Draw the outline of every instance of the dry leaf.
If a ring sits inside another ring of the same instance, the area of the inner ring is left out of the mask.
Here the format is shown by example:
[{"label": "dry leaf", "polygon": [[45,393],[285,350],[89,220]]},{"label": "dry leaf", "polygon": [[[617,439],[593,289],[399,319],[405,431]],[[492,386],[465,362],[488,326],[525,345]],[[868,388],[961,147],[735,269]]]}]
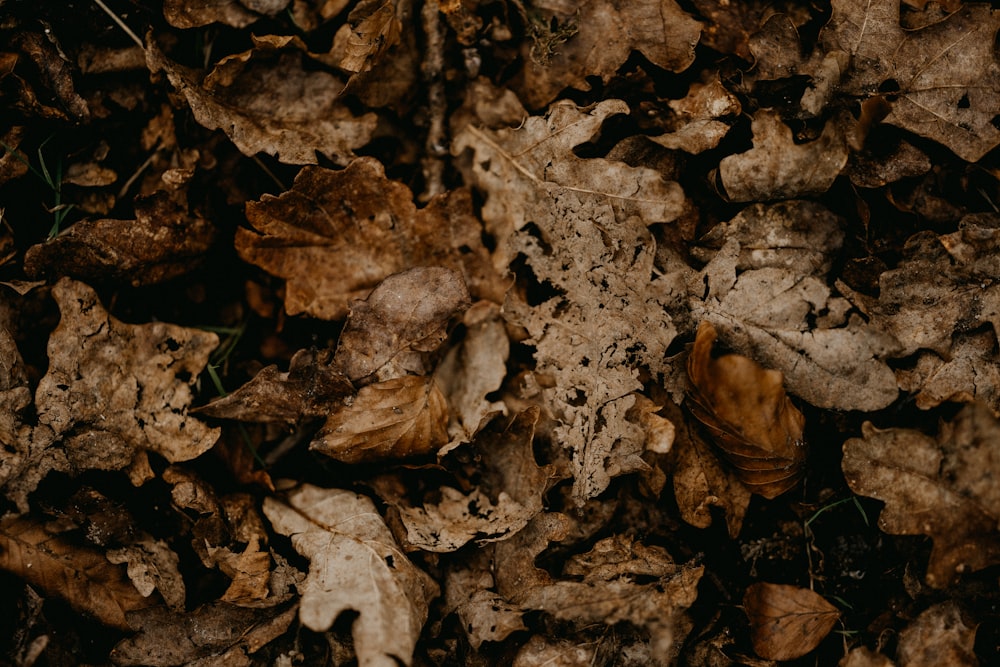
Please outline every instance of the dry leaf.
[{"label": "dry leaf", "polygon": [[900,389],[913,394],[915,404],[922,409],[930,409],[948,401],[960,403],[972,402],[977,399],[983,402],[996,412],[1000,412],[1000,361],[996,356],[997,342],[996,335],[991,331],[974,331],[967,334],[954,334],[948,358],[942,358],[935,352],[923,351],[918,353],[912,368],[903,367],[896,371]]},{"label": "dry leaf", "polygon": [[304,485],[290,492],[286,502],[266,497],[263,511],[276,531],[290,537],[296,550],[310,561],[310,569],[302,590],[300,618],[305,626],[317,632],[326,631],[343,611],[354,610],[360,614],[351,626],[359,664],[363,667],[376,666],[392,667],[399,662],[410,666],[415,645],[427,616],[429,604],[439,593],[433,580],[413,565],[395,543],[389,530],[369,499],[349,491]]},{"label": "dry leaf", "polygon": [[838,667],[895,667],[895,663],[883,654],[874,651],[866,647],[862,646],[853,649],[838,662]]},{"label": "dry leaf", "polygon": [[751,636],[755,652],[762,657],[773,660],[793,660],[809,653],[828,635],[840,616],[840,612],[820,595],[810,590],[794,586],[765,583],[756,583],[748,587],[742,602],[751,624]]},{"label": "dry leaf", "polygon": [[821,136],[813,141],[800,144],[795,143],[791,130],[774,110],[763,109],[756,112],[752,122],[753,148],[743,153],[728,156],[722,159],[719,166],[719,175],[728,200],[736,202],[760,201],[795,198],[805,195],[818,195],[827,191],[846,164],[849,152],[842,126],[844,121],[835,118],[827,122]]},{"label": "dry leaf", "polygon": [[490,572],[491,564],[485,550],[479,550],[462,562],[462,569],[449,570],[445,584],[446,606],[456,612],[470,644],[478,650],[484,642],[499,642],[507,638],[510,634],[527,629],[522,620],[524,612],[494,591],[494,579]]},{"label": "dry leaf", "polygon": [[923,612],[906,628],[900,632],[897,653],[899,667],[936,667],[946,665],[950,667],[978,667],[979,663],[974,648],[977,625],[970,626],[963,617],[962,611],[953,600],[934,605]]},{"label": "dry leaf", "polygon": [[717,119],[724,117],[734,117],[740,114],[741,106],[737,98],[724,87],[717,76],[705,83],[696,83],[692,85],[686,97],[679,100],[671,100],[668,105],[677,116],[676,125],[672,131],[662,135],[650,136],[650,140],[669,149],[682,150],[688,153],[696,154],[715,148],[730,129],[730,125]]},{"label": "dry leaf", "polygon": [[239,0],[165,0],[163,4],[163,14],[170,25],[182,29],[199,27],[213,23],[221,23],[236,28],[243,28],[258,20],[260,16],[250,11]]},{"label": "dry leaf", "polygon": [[704,322],[699,325],[697,336],[687,363],[688,374],[695,390],[690,396],[689,406],[693,414],[704,424],[724,456],[736,469],[740,480],[756,493],[770,499],[793,488],[803,474],[806,451],[803,435],[805,418],[785,393],[782,373],[765,369],[748,357],[732,354],[713,357],[712,347],[718,335],[710,322]]},{"label": "dry leaf", "polygon": [[234,245],[242,258],[287,281],[285,307],[289,315],[303,313],[323,319],[342,319],[347,313],[350,300],[367,297],[370,290],[389,275],[418,266],[443,266],[461,271],[472,295],[500,300],[502,292],[481,241],[482,227],[472,214],[471,197],[467,191],[457,190],[436,198],[420,211],[414,206],[412,193],[403,184],[387,179],[381,164],[372,158],[358,158],[342,171],[308,167],[299,172],[292,189],[277,197],[266,196],[259,202],[247,203],[247,217],[254,230],[238,229]]},{"label": "dry leaf", "polygon": [[363,387],[351,401],[337,408],[329,417],[310,445],[310,449],[347,463],[416,456],[433,452],[448,443],[447,429],[448,408],[443,396],[430,377],[405,376]]},{"label": "dry leaf", "polygon": [[[354,73],[370,71],[382,58],[388,50],[399,42],[402,25],[396,14],[396,8],[393,0],[362,0],[352,10],[345,25],[341,27],[334,39],[334,52],[344,52],[338,66],[343,70]],[[341,41],[343,46],[337,46]]]},{"label": "dry leaf", "polygon": [[[515,83],[515,90],[529,107],[541,107],[551,102],[563,88],[574,87],[584,90],[591,89],[585,77],[598,76],[606,83],[624,63],[633,50],[639,51],[658,67],[676,72],[684,71],[694,60],[694,50],[700,38],[701,25],[679,7],[675,0],[582,0],[574,2],[544,2],[531,5],[536,13],[527,15],[530,40],[524,40],[524,60],[523,81]],[[560,27],[553,29],[553,23]]]},{"label": "dry leaf", "polygon": [[963,408],[951,422],[942,423],[936,439],[912,429],[896,428],[880,430],[866,422],[862,428],[862,437],[845,441],[842,466],[849,486],[857,494],[877,498],[886,502],[879,520],[879,527],[889,534],[928,535],[934,541],[926,576],[927,583],[937,589],[950,585],[964,572],[976,571],[1000,562],[1000,455],[993,444],[1000,435],[1000,423],[984,404],[972,403]]},{"label": "dry leaf", "polygon": [[77,472],[91,468],[113,470],[127,467],[145,450],[153,451],[171,462],[191,460],[209,449],[220,433],[186,414],[192,396],[190,387],[205,366],[218,341],[216,334],[159,322],[140,325],[125,324],[108,315],[91,287],[64,277],[51,290],[61,312],[60,323],[50,337],[48,347],[49,369],[38,385],[35,399],[39,424],[47,426],[61,439],[70,463]]},{"label": "dry leaf", "polygon": [[116,564],[127,564],[126,572],[132,583],[142,596],[148,597],[157,589],[167,606],[176,611],[184,610],[186,595],[184,582],[178,569],[179,558],[163,540],[145,538],[124,547],[108,550],[106,555],[109,562]]},{"label": "dry leaf", "polygon": [[191,216],[164,191],[154,195],[137,199],[135,204],[136,220],[101,219],[79,221],[55,238],[30,248],[24,257],[24,270],[32,279],[69,276],[86,281],[125,281],[135,287],[163,282],[191,271],[201,264],[215,237],[215,227],[205,219]]},{"label": "dry leaf", "polygon": [[352,302],[349,318],[340,336],[334,361],[353,382],[376,375],[383,381],[407,373],[423,373],[427,371],[420,353],[433,351],[447,338],[447,325],[453,317],[465,311],[470,305],[469,294],[461,273],[443,267],[420,267],[387,277],[364,300]]},{"label": "dry leaf", "polygon": [[124,630],[133,629],[125,617],[128,612],[162,603],[157,596],[144,597],[125,576],[124,568],[112,565],[101,551],[75,545],[58,535],[50,533],[42,522],[26,516],[10,517],[0,522],[0,568],[13,573],[49,595],[63,599],[78,612],[91,616],[105,625]]},{"label": "dry leaf", "polygon": [[306,67],[305,45],[293,38],[255,38],[255,49],[222,59],[207,76],[173,62],[166,57],[153,40],[148,40],[147,59],[149,69],[154,73],[163,71],[176,89],[187,101],[197,121],[208,129],[222,129],[244,155],[252,156],[261,151],[289,164],[317,164],[317,152],[339,164],[346,164],[354,155],[353,151],[369,142],[378,119],[369,112],[357,117],[339,100],[344,84],[332,74]]}]

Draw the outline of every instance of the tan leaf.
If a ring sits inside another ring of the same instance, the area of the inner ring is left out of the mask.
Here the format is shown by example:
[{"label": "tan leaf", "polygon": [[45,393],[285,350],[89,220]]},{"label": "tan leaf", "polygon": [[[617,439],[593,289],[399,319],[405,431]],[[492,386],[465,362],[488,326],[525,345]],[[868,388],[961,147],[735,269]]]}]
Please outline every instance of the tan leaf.
[{"label": "tan leaf", "polygon": [[506,600],[494,590],[494,583],[487,551],[481,550],[462,561],[461,568],[453,568],[448,572],[445,587],[446,606],[450,609],[454,609],[461,622],[462,627],[471,645],[478,650],[485,641],[498,642],[504,640],[512,633],[528,629],[522,620],[524,611]]},{"label": "tan leaf", "polygon": [[839,610],[814,591],[794,586],[765,583],[755,583],[748,587],[743,600],[743,604],[751,625],[751,636],[755,652],[762,657],[774,660],[791,660],[804,656],[818,646],[835,625],[840,615]]},{"label": "tan leaf", "polygon": [[164,191],[154,195],[137,199],[135,205],[136,220],[101,219],[80,221],[53,239],[29,248],[24,259],[24,271],[33,278],[47,278],[69,276],[86,281],[124,281],[135,287],[163,282],[188,272],[201,264],[215,237],[215,227],[208,220],[191,216]]},{"label": "tan leaf", "polygon": [[818,195],[827,191],[846,164],[849,152],[840,119],[832,119],[826,123],[822,135],[813,141],[796,145],[791,130],[781,119],[777,112],[769,109],[761,109],[753,116],[753,148],[746,152],[725,157],[720,162],[719,173],[726,197],[731,201],[740,202],[795,198],[805,195]]},{"label": "tan leaf", "polygon": [[698,154],[716,147],[730,129],[730,124],[718,119],[737,116],[741,113],[741,106],[737,98],[724,87],[717,76],[705,83],[696,83],[691,86],[687,96],[679,100],[671,100],[668,105],[677,116],[676,125],[671,132],[656,136],[649,136],[650,140],[669,149],[680,150],[693,154]]},{"label": "tan leaf", "polygon": [[1000,412],[1000,361],[996,357],[997,339],[993,332],[988,330],[954,335],[948,357],[944,359],[935,352],[923,351],[918,352],[913,366],[898,369],[896,373],[900,388],[914,395],[914,403],[921,409],[930,409],[948,401],[960,403],[971,402],[976,399],[985,403],[996,412]]},{"label": "tan leaf", "polygon": [[148,40],[147,57],[148,66],[153,73],[163,71],[172,84],[187,101],[197,121],[208,129],[223,129],[240,151],[249,156],[264,152],[288,164],[317,164],[317,152],[339,164],[346,164],[354,155],[353,151],[369,142],[377,121],[374,114],[368,113],[356,117],[339,99],[344,84],[332,74],[305,66],[305,45],[293,38],[255,38],[255,49],[224,58],[207,76],[169,60],[152,40]]},{"label": "tan leaf", "polygon": [[805,418],[785,393],[782,373],[765,369],[748,357],[732,354],[712,357],[712,346],[718,335],[710,322],[702,322],[687,363],[688,373],[695,390],[690,396],[689,406],[693,414],[706,425],[713,440],[727,460],[735,467],[740,478],[753,492],[770,499],[793,488],[803,473],[806,450],[803,435]]},{"label": "tan leaf", "polygon": [[[339,64],[340,69],[350,72],[370,71],[387,51],[399,42],[402,27],[397,15],[394,0],[362,0],[352,10],[345,25],[341,27],[334,39],[334,52],[343,50],[343,56]],[[342,40],[343,46],[337,47]]]},{"label": "tan leaf", "polygon": [[430,377],[405,376],[363,387],[349,404],[340,407],[328,417],[324,425],[310,445],[311,449],[341,461],[351,463],[421,455],[435,451],[448,442],[447,431],[447,405],[443,396]]},{"label": "tan leaf", "polygon": [[447,337],[447,325],[453,317],[465,311],[470,305],[469,294],[461,273],[443,267],[418,267],[387,277],[362,301],[353,302],[348,320],[340,337],[334,361],[354,381],[378,374],[380,379],[390,379],[408,371],[418,373],[426,372],[421,357],[409,364],[406,357],[415,353],[434,351]]},{"label": "tan leaf", "polygon": [[417,210],[408,187],[386,178],[382,164],[371,158],[359,158],[342,171],[306,167],[297,176],[293,188],[277,197],[265,196],[261,201],[247,203],[247,217],[254,230],[239,229],[234,243],[242,258],[287,281],[285,307],[288,314],[305,314],[323,319],[341,319],[347,314],[349,301],[367,296],[371,289],[388,276],[416,266],[445,266],[462,272],[472,295],[500,301],[503,292],[483,246],[481,225],[472,215],[471,195],[465,190],[457,190],[433,199],[425,208]]},{"label": "tan leaf", "polygon": [[128,612],[162,603],[157,596],[144,597],[127,578],[123,568],[112,565],[101,551],[75,545],[61,537],[50,533],[40,521],[27,517],[9,517],[0,523],[0,568],[13,573],[49,595],[62,599],[79,612],[93,617],[102,624],[124,630],[133,629],[125,617]]},{"label": "tan leaf", "polygon": [[845,441],[842,466],[849,486],[857,494],[877,498],[886,502],[879,520],[879,527],[889,534],[928,535],[934,541],[926,576],[927,584],[941,589],[956,581],[961,573],[978,570],[1000,562],[1000,482],[1000,456],[992,443],[1000,436],[1000,424],[987,407],[979,402],[965,406],[951,422],[943,423],[936,438],[905,428],[878,429],[866,422],[862,428],[862,437]]},{"label": "tan leaf", "polygon": [[310,561],[310,569],[302,591],[300,619],[306,627],[318,632],[326,631],[343,611],[353,610],[360,614],[351,626],[359,665],[411,665],[415,645],[427,617],[429,604],[440,592],[432,579],[413,565],[395,543],[389,530],[369,499],[349,491],[304,485],[289,493],[286,503],[269,497],[264,500],[264,512],[276,531],[290,537],[296,550]]},{"label": "tan leaf", "polygon": [[155,589],[159,591],[167,605],[175,611],[183,610],[186,598],[185,584],[178,569],[179,557],[163,540],[146,538],[124,547],[108,550],[107,555],[109,562],[116,564],[127,564],[126,571],[135,588],[145,597],[149,597]]},{"label": "tan leaf", "polygon": [[244,7],[238,0],[165,0],[163,4],[163,14],[170,25],[182,29],[199,27],[213,23],[221,23],[236,28],[243,28],[258,20],[260,16]]},{"label": "tan leaf", "polygon": [[[675,0],[637,0],[628,2],[605,0],[586,0],[572,3],[547,2],[537,5],[537,13],[527,15],[530,40],[525,40],[523,81],[515,83],[516,92],[531,107],[542,107],[551,101],[563,88],[572,87],[589,90],[586,76],[599,76],[605,83],[618,71],[633,50],[641,51],[656,66],[675,72],[684,71],[694,60],[694,50],[700,38],[701,25],[679,7]],[[553,35],[553,22],[559,26]]]},{"label": "tan leaf", "polygon": [[970,626],[956,602],[946,601],[935,605],[922,612],[910,625],[900,632],[897,653],[899,667],[935,667],[943,665],[958,667],[978,667],[980,663],[976,656],[974,648],[977,624]]},{"label": "tan leaf", "polygon": [[884,655],[872,650],[867,647],[862,646],[853,649],[838,662],[838,667],[895,667],[895,663]]},{"label": "tan leaf", "polygon": [[66,454],[76,472],[91,468],[113,470],[126,467],[145,450],[153,451],[172,462],[191,460],[210,449],[220,432],[185,414],[192,397],[190,387],[204,368],[218,341],[216,334],[159,322],[140,325],[127,325],[108,315],[93,290],[84,284],[63,277],[51,290],[61,312],[61,320],[48,342],[49,369],[38,385],[35,399],[39,422],[62,438]]}]

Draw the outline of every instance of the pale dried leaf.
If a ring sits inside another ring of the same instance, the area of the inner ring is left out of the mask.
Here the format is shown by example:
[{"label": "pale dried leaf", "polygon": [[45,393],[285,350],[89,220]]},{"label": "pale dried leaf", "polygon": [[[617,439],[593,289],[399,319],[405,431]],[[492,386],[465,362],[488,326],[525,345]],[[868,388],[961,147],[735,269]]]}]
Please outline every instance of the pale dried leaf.
[{"label": "pale dried leaf", "polygon": [[730,124],[717,119],[725,117],[734,117],[740,114],[741,106],[737,98],[723,86],[717,76],[705,83],[694,83],[685,98],[670,101],[669,106],[677,116],[673,130],[663,135],[649,136],[650,140],[669,149],[682,150],[688,153],[697,154],[716,147],[730,129]]},{"label": "pale dried leaf", "polygon": [[884,655],[872,650],[867,647],[862,646],[853,649],[838,662],[838,667],[895,667],[895,663]]},{"label": "pale dried leaf", "polygon": [[896,369],[897,380],[901,389],[914,395],[915,404],[922,409],[930,409],[948,401],[960,403],[972,402],[977,399],[985,403],[995,412],[1000,412],[1000,361],[996,356],[997,340],[993,331],[979,331],[966,334],[957,334],[953,337],[949,358],[942,359],[937,353],[926,351],[918,352],[913,367]]},{"label": "pale dried leaf", "polygon": [[439,592],[433,580],[413,565],[395,543],[391,533],[369,499],[348,491],[304,485],[290,492],[285,503],[269,497],[264,502],[264,512],[276,531],[290,537],[296,550],[310,561],[310,569],[302,590],[300,618],[305,626],[317,632],[326,631],[343,611],[354,610],[360,614],[351,627],[359,664],[363,667],[378,666],[392,667],[399,662],[410,666],[417,639],[427,618],[429,603]]},{"label": "pale dried leaf", "polygon": [[974,649],[977,625],[969,625],[956,601],[947,601],[935,605],[922,612],[910,625],[900,632],[897,656],[899,667],[935,667],[945,665],[957,667],[976,667],[980,664]]},{"label": "pale dried leaf", "polygon": [[493,590],[494,581],[490,571],[491,567],[486,550],[481,550],[462,562],[462,569],[453,569],[448,572],[445,584],[446,605],[450,609],[454,609],[471,645],[478,650],[484,642],[496,642],[504,640],[512,633],[528,629],[523,622],[524,611],[509,602]]},{"label": "pale dried leaf", "polygon": [[774,660],[794,660],[812,651],[830,632],[840,616],[840,612],[820,595],[808,589],[787,585],[756,583],[749,586],[742,601],[751,625],[751,636],[755,652],[762,657]]},{"label": "pale dried leaf", "polygon": [[405,376],[363,387],[349,404],[339,406],[329,417],[310,445],[310,449],[347,463],[416,456],[433,452],[448,443],[447,431],[448,407],[443,396],[431,377]]},{"label": "pale dried leaf", "polygon": [[844,443],[843,471],[849,485],[856,494],[877,498],[887,503],[879,518],[879,528],[890,534],[927,535],[934,541],[925,579],[931,587],[942,588],[956,581],[961,573],[978,570],[1000,562],[1000,455],[993,444],[1000,435],[1000,424],[987,407],[979,402],[965,406],[951,422],[943,423],[936,438],[905,428],[878,429],[866,422],[862,429],[863,438],[851,438]]},{"label": "pale dried leaf", "polygon": [[141,595],[148,598],[156,589],[171,609],[178,611],[184,608],[186,592],[184,582],[178,569],[179,557],[163,540],[145,538],[127,546],[108,550],[107,557],[112,564],[126,564],[127,575]]}]

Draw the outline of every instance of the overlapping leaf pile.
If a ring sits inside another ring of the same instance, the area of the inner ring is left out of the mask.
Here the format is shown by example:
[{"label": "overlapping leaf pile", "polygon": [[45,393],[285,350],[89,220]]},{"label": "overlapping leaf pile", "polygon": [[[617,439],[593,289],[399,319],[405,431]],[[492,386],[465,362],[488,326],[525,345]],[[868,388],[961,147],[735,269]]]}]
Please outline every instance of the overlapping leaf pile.
[{"label": "overlapping leaf pile", "polygon": [[[12,122],[0,128],[0,291],[0,567],[18,591],[4,609],[19,629],[0,638],[15,664],[70,664],[52,599],[108,630],[89,662],[168,665],[333,664],[764,664],[801,658],[852,665],[976,664],[998,632],[995,566],[1000,565],[1000,361],[1000,212],[1000,62],[996,51],[1000,12],[981,3],[833,0],[827,8],[789,2],[430,0],[167,2],[121,16],[70,7],[62,18],[22,5],[0,27],[0,104]],[[848,644],[826,637],[841,622]]]}]

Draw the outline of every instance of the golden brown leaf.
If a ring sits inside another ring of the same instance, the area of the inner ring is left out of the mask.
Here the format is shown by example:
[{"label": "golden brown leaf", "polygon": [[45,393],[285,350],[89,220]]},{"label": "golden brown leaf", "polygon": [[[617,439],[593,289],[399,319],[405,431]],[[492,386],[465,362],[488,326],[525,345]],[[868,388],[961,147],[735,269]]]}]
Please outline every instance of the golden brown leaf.
[{"label": "golden brown leaf", "polygon": [[697,336],[687,364],[688,374],[696,390],[690,395],[689,406],[693,414],[708,428],[712,438],[724,456],[737,470],[740,478],[753,492],[770,499],[794,487],[802,475],[806,450],[802,439],[805,419],[784,391],[782,373],[765,369],[749,358],[733,354],[712,358],[712,347],[717,335],[711,323],[703,321],[699,326]]},{"label": "golden brown leaf", "polygon": [[396,15],[395,0],[362,0],[352,10],[348,17],[348,22],[340,29],[335,37],[333,51],[343,50],[343,56],[339,64],[340,68],[351,73],[370,71],[381,59],[387,50],[399,43],[402,26]]},{"label": "golden brown leaf", "polygon": [[765,583],[756,583],[749,586],[742,601],[751,625],[751,636],[755,652],[762,657],[774,660],[793,660],[809,653],[825,638],[840,617],[839,611],[821,596],[810,590],[794,586]]}]

